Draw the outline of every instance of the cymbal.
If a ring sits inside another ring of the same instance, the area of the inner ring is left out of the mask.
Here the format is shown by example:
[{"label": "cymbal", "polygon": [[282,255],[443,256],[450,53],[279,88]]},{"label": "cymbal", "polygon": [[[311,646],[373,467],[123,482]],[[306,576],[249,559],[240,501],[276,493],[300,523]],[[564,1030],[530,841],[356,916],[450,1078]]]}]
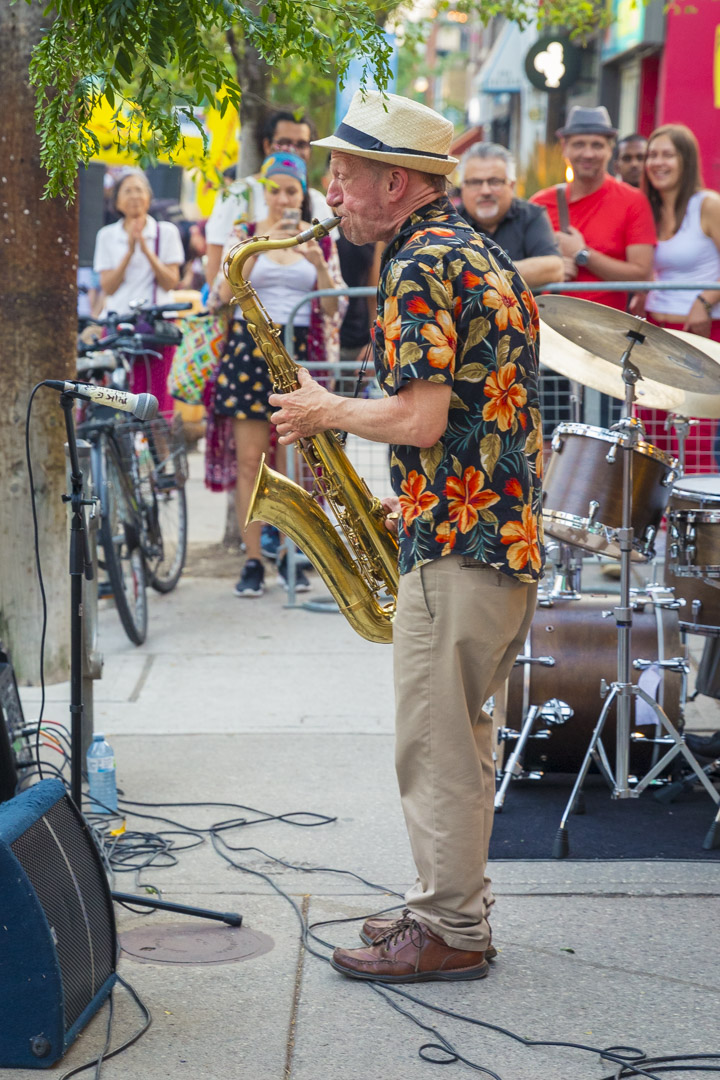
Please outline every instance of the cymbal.
[{"label": "cymbal", "polygon": [[643,335],[643,339],[634,345],[630,359],[643,378],[694,395],[720,395],[720,366],[695,343],[707,340],[691,335],[674,335],[662,328],[619,310],[577,298],[559,295],[537,296],[537,303],[541,319],[561,335],[609,364],[622,367],[622,357],[629,343],[628,332],[633,331]]},{"label": "cymbal", "polygon": [[[540,324],[540,363],[553,371],[583,385],[621,400],[625,400],[625,385],[622,379],[622,369],[592,354],[588,350],[564,337],[541,319]],[[653,380],[644,378],[635,384],[635,398],[638,405],[693,416],[707,416],[705,412],[686,412],[687,396],[682,390],[664,385]],[[720,394],[716,395],[694,395],[693,406],[697,408],[706,403],[713,410],[709,415],[720,418]]]}]

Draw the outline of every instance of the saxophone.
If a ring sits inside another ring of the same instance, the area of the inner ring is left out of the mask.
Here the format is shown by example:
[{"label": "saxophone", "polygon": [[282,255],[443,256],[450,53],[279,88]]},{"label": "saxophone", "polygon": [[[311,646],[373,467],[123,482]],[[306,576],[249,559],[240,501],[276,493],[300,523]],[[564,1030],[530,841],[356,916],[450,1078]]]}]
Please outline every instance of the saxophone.
[{"label": "saxophone", "polygon": [[[263,454],[255,483],[245,525],[258,520],[274,525],[301,548],[322,577],[340,609],[354,630],[368,641],[390,643],[398,586],[397,541],[384,524],[386,513],[355,470],[334,431],[326,431],[299,441],[298,448],[313,475],[316,497],[266,465]],[[273,325],[255,291],[241,273],[246,260],[263,251],[291,247],[327,235],[341,219],[333,218],[313,225],[295,237],[273,241],[266,237],[253,238],[234,248],[225,259],[224,271],[254,339],[268,365],[275,393],[288,393],[298,388],[297,367],[280,340],[280,329]],[[325,499],[339,526],[338,531],[317,501],[318,496]],[[382,592],[393,598],[388,604],[381,601]]]}]

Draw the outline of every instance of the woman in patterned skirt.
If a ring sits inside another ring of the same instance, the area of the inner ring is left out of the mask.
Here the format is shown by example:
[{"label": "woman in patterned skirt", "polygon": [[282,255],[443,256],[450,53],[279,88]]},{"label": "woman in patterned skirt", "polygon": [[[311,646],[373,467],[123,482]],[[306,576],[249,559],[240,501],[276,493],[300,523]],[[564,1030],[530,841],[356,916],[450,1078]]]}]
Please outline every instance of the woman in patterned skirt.
[{"label": "woman in patterned skirt", "polygon": [[[215,381],[211,407],[215,429],[220,432],[224,421],[232,424],[237,472],[235,504],[240,532],[248,556],[235,592],[240,597],[257,597],[264,592],[264,570],[261,559],[261,523],[255,522],[245,528],[245,520],[261,456],[270,449],[270,409],[267,400],[272,390],[268,367],[248,329],[240,307],[235,308],[227,344]],[[343,287],[334,242],[327,237],[291,248],[271,250],[252,257],[245,264],[243,271],[275,325],[283,328],[293,308],[304,295],[315,290]],[[273,239],[286,239],[309,227],[310,210],[307,195],[306,163],[295,154],[275,152],[264,160],[260,175],[265,182],[266,218],[255,223],[237,223],[232,245],[253,235],[266,235]],[[338,315],[338,297],[327,297],[304,304],[293,319],[296,361],[326,361],[324,317]],[[211,309],[232,299],[229,285],[224,278],[216,283],[208,302]],[[212,487],[226,487],[213,472],[212,452],[219,440],[209,438],[208,483]],[[299,570],[295,589],[302,591],[310,587],[306,575]],[[284,472],[284,448],[277,447],[276,468]],[[285,557],[278,564],[279,577],[285,582]]]}]

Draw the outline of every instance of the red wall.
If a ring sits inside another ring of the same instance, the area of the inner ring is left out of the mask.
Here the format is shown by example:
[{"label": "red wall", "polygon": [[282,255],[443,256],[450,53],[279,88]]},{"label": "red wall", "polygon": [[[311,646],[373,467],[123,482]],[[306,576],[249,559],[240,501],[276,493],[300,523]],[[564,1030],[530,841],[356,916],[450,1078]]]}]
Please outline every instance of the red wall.
[{"label": "red wall", "polygon": [[695,0],[696,12],[685,11],[680,14],[668,12],[666,41],[661,63],[657,123],[683,123],[694,132],[700,145],[705,186],[720,191],[720,109],[715,108],[713,78],[716,32],[720,24],[720,4],[715,0]]}]

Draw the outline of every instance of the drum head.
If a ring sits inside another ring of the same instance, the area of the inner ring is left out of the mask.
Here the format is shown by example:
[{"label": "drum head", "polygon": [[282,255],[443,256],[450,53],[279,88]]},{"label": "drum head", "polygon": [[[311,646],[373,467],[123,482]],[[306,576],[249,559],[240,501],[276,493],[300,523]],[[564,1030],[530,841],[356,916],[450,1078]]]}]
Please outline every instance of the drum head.
[{"label": "drum head", "polygon": [[672,488],[673,493],[680,495],[689,500],[695,499],[701,501],[716,502],[720,505],[720,475],[701,475],[685,475],[674,482]]}]

